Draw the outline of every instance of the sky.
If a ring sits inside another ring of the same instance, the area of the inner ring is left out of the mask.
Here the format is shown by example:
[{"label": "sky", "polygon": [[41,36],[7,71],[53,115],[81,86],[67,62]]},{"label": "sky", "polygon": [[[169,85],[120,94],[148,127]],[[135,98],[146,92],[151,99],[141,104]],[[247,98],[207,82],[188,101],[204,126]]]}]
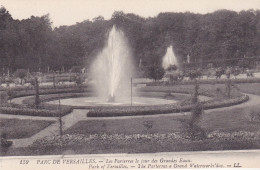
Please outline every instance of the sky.
[{"label": "sky", "polygon": [[146,17],[153,17],[157,15],[161,12],[184,12],[189,11],[195,13],[200,13],[204,14],[206,13],[213,12],[220,9],[226,9],[236,11],[238,12],[242,10],[255,9],[260,10],[260,0],[0,0],[0,6],[2,5],[7,9],[14,19],[24,19],[29,18],[33,15],[34,16],[41,16],[49,13],[54,28],[61,25],[72,25],[83,21],[88,19],[91,20],[95,17],[102,15],[106,19],[110,19],[114,11],[122,11],[126,13],[134,13],[141,16]]}]

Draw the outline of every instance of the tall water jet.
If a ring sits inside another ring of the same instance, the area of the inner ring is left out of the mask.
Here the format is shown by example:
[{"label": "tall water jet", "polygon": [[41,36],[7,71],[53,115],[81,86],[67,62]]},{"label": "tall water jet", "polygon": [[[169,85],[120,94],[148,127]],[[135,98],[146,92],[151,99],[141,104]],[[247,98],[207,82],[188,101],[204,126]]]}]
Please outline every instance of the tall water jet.
[{"label": "tall water jet", "polygon": [[176,57],[174,53],[172,45],[168,47],[165,55],[163,58],[162,66],[165,70],[166,69],[171,65],[173,65],[177,66],[178,69],[179,65]]},{"label": "tall water jet", "polygon": [[102,51],[98,54],[96,59],[92,65],[91,71],[92,73],[92,78],[95,82],[96,91],[99,96],[103,98],[107,98],[108,102],[114,102],[116,97],[129,96],[130,94],[130,81],[133,71],[133,67],[131,57],[131,51],[129,47],[128,42],[123,32],[114,25],[110,31],[108,35],[108,39],[106,44]]}]

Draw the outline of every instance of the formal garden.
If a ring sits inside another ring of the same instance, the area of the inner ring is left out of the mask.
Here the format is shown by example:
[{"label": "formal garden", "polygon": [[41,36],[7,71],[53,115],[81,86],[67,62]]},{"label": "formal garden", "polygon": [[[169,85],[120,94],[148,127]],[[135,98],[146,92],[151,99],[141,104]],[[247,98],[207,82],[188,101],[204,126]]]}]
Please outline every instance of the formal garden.
[{"label": "formal garden", "polygon": [[[169,103],[146,105],[123,105],[119,106],[101,105],[86,106],[64,105],[61,100],[71,98],[90,97],[94,95],[92,85],[87,83],[79,84],[75,82],[64,84],[37,85],[37,78],[32,86],[1,87],[1,146],[3,150],[2,155],[27,155],[58,154],[66,153],[71,154],[96,153],[128,153],[151,152],[179,151],[210,150],[255,149],[259,148],[258,140],[260,136],[259,127],[260,118],[259,109],[259,88],[260,82],[258,78],[250,78],[248,79],[228,79],[214,80],[198,79],[182,81],[172,84],[167,81],[149,82],[144,87],[140,80],[133,84],[136,94],[149,98],[158,99],[166,99]],[[66,126],[70,119],[65,119],[74,113],[81,116],[71,124]],[[47,132],[41,137],[33,138],[39,134],[49,128],[56,128],[53,134]],[[50,101],[60,101],[60,105],[55,102]]]},{"label": "formal garden", "polygon": [[153,17],[146,18],[130,13],[115,11],[109,21],[100,16],[68,26],[52,27],[52,22],[49,15],[20,20],[14,19],[5,7],[0,7],[0,114],[1,156],[38,155],[73,154],[126,153],[147,153],[188,151],[237,150],[260,149],[260,55],[259,38],[260,14],[259,10],[250,10],[238,12],[223,10],[204,15],[186,12],[182,13],[161,13]]}]

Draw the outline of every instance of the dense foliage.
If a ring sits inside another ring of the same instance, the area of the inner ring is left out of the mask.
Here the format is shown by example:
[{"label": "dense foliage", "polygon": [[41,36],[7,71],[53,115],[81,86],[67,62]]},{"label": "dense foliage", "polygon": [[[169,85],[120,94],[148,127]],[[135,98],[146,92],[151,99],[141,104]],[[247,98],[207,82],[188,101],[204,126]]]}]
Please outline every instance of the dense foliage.
[{"label": "dense foliage", "polygon": [[[238,12],[226,10],[221,10],[203,15],[186,12],[187,13],[160,13],[157,17],[143,18],[134,14],[126,14],[122,12],[114,12],[110,20],[106,20],[101,16],[94,18],[92,21],[86,20],[71,26],[61,26],[57,28],[52,28],[48,14],[41,17],[33,17],[23,20],[14,20],[3,6],[0,10],[0,63],[3,73],[7,73],[8,68],[12,73],[18,69],[24,69],[32,71],[64,70],[68,70],[75,66],[87,66],[91,63],[93,59],[104,45],[108,31],[114,24],[122,29],[129,41],[129,44],[132,50],[135,63],[137,66],[142,58],[142,65],[147,67],[157,65],[161,66],[161,61],[166,51],[167,46],[172,45],[179,61],[184,62],[189,54],[191,62],[195,62],[209,60],[217,60],[221,63],[226,59],[230,59],[246,57],[256,57],[260,55],[260,10],[250,10]],[[229,60],[230,62],[225,61],[225,63],[230,65],[235,64],[239,65],[246,62]]]}]

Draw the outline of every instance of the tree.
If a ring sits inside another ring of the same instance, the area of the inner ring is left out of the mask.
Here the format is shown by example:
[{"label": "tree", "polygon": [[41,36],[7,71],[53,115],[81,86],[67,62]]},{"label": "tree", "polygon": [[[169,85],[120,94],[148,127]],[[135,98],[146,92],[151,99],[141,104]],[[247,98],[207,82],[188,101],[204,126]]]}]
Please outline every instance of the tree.
[{"label": "tree", "polygon": [[40,104],[39,91],[39,84],[38,79],[36,76],[34,82],[35,80],[35,105],[38,110]]},{"label": "tree", "polygon": [[24,69],[17,69],[14,74],[14,76],[21,79],[20,84],[22,84],[24,80],[27,75],[27,71]]},{"label": "tree", "polygon": [[197,104],[199,101],[199,97],[198,99],[199,95],[199,85],[197,80],[195,78],[194,83],[194,91],[192,95],[192,104]]},{"label": "tree", "polygon": [[70,70],[70,72],[75,73],[81,73],[81,67],[79,66],[73,66]]},{"label": "tree", "polygon": [[10,104],[12,99],[13,98],[16,96],[16,91],[12,90],[14,89],[9,89],[8,88],[7,93],[9,100]]},{"label": "tree", "polygon": [[52,80],[53,82],[53,88],[56,89],[56,82],[55,73],[53,72]]},{"label": "tree", "polygon": [[103,21],[104,19],[104,17],[103,16],[99,16],[94,18],[93,19],[94,22],[99,21]]},{"label": "tree", "polygon": [[149,79],[150,78],[156,81],[162,79],[165,73],[164,69],[160,66],[150,66],[147,71],[147,75]]},{"label": "tree", "polygon": [[179,68],[175,65],[171,65],[165,70],[170,71],[175,71]]},{"label": "tree", "polygon": [[7,103],[8,99],[8,96],[6,92],[1,92],[0,95],[0,104],[1,106]]},{"label": "tree", "polygon": [[251,68],[251,66],[250,59],[245,58],[240,60],[239,59],[238,64],[239,68],[243,69],[243,71],[247,68]]},{"label": "tree", "polygon": [[201,139],[206,138],[206,135],[203,129],[198,124],[200,119],[203,112],[203,107],[202,102],[201,104],[198,97],[199,95],[199,85],[197,80],[195,78],[194,87],[194,91],[192,97],[192,102],[193,106],[191,112],[192,113],[189,124],[189,129],[190,135],[192,140],[197,139]]},{"label": "tree", "polygon": [[229,77],[226,82],[226,93],[228,98],[232,97],[231,96],[231,92],[232,88],[231,90],[232,83]]},{"label": "tree", "polygon": [[[75,24],[70,26],[62,26],[52,29],[49,15],[38,17],[33,16],[29,18],[21,20],[14,20],[5,7],[0,7],[0,65],[4,72],[9,69],[11,73],[19,68],[34,71],[45,71],[49,69],[58,71],[62,68],[68,70],[74,66],[89,66],[106,43],[107,33],[114,24],[123,31],[128,40],[128,45],[132,50],[134,63],[138,64],[141,58],[144,67],[148,67],[156,63],[160,65],[166,49],[169,45],[173,46],[174,52],[179,61],[185,61],[188,53],[192,62],[198,62],[210,60],[220,60],[219,64],[229,66],[235,66],[239,64],[238,61],[242,56],[253,57],[260,55],[260,14],[259,10],[250,10],[237,12],[226,10],[220,10],[202,15],[188,12],[182,13],[167,12],[161,13],[154,17],[144,18],[132,13],[125,13],[121,11],[114,12],[110,20],[105,20],[102,16],[98,16],[91,21],[87,20]],[[206,62],[200,65],[205,65]]]},{"label": "tree", "polygon": [[78,86],[82,85],[84,81],[84,79],[83,75],[77,74],[75,78],[75,82],[77,85]]},{"label": "tree", "polygon": [[166,72],[165,77],[168,77],[171,83],[172,82],[177,82],[179,78],[179,73],[177,72]]},{"label": "tree", "polygon": [[5,132],[1,132],[0,146],[1,150],[3,153],[7,152],[7,150],[13,143],[14,142],[7,139],[7,134]]}]

